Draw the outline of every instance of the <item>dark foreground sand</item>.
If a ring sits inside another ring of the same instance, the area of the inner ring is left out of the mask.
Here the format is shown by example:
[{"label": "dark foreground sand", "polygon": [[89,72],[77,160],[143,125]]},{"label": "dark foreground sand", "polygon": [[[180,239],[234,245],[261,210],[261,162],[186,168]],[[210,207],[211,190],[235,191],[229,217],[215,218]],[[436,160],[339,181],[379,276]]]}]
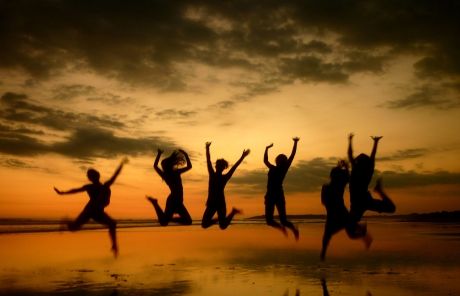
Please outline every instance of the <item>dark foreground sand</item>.
[{"label": "dark foreground sand", "polygon": [[77,233],[41,233],[0,235],[0,295],[219,295],[324,295],[326,287],[330,295],[460,295],[460,226],[456,224],[373,222],[368,225],[375,239],[370,251],[366,252],[360,242],[348,240],[343,232],[333,239],[327,261],[322,264],[319,260],[319,253],[322,228],[322,223],[303,223],[299,225],[301,229],[301,240],[297,243],[290,237],[286,239],[282,234],[263,225],[232,225],[226,232],[215,229],[203,230],[198,227],[137,228],[121,229],[119,233],[121,252],[118,259],[114,259],[109,252],[109,243],[106,231],[100,230],[84,231]]}]

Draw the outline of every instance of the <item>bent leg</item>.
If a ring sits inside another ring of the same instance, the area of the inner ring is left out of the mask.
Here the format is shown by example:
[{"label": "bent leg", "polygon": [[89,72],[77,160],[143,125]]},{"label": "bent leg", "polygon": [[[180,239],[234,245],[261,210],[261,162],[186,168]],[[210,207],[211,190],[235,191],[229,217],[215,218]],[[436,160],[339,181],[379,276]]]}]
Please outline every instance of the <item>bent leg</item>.
[{"label": "bent leg", "polygon": [[179,218],[173,218],[173,221],[177,222],[183,225],[191,225],[192,223],[192,219],[189,213],[186,208],[182,203],[181,205],[177,206],[176,211],[176,212],[179,216]]},{"label": "bent leg", "polygon": [[152,204],[154,208],[157,215],[159,224],[162,226],[167,226],[172,216],[172,213],[168,213],[171,217],[170,216],[168,220],[168,215],[166,214],[168,209],[168,201],[164,212],[163,211],[159,205],[157,199],[150,197],[147,196],[147,198]]},{"label": "bent leg", "polygon": [[218,221],[217,219],[213,219],[213,217],[217,210],[213,207],[208,207],[210,206],[206,207],[205,211],[203,215],[202,222],[201,224],[202,228],[208,228],[213,225],[217,223]]},{"label": "bent leg", "polygon": [[87,204],[83,210],[75,220],[71,222],[67,223],[67,226],[70,231],[76,231],[80,229],[81,229],[82,226],[88,222],[91,217],[92,213],[93,210],[91,205],[89,204]]},{"label": "bent leg", "polygon": [[374,190],[376,192],[380,195],[381,199],[382,200],[378,200],[372,199],[371,207],[373,207],[369,209],[381,213],[381,212],[388,213],[393,213],[396,211],[396,207],[394,203],[384,191],[382,185],[382,180],[378,179],[375,187]]},{"label": "bent leg", "polygon": [[226,211],[226,206],[227,205],[223,204],[217,210],[219,226],[222,230],[226,229],[231,223],[232,220],[236,214],[240,213],[240,210],[233,208],[229,215],[227,217],[226,215],[227,209]]},{"label": "bent leg", "polygon": [[274,214],[275,207],[274,203],[267,200],[265,202],[265,214],[266,224],[270,226],[280,230],[286,237],[287,235],[287,231],[286,231],[284,226],[275,221],[273,216]]},{"label": "bent leg", "polygon": [[299,232],[292,222],[288,221],[287,218],[285,204],[284,197],[283,199],[277,202],[276,205],[277,210],[279,215],[280,221],[282,225],[288,228],[292,231],[294,235],[296,240],[300,239],[299,238]]},{"label": "bent leg", "polygon": [[345,228],[345,226],[340,223],[334,221],[328,220],[326,220],[326,221],[322,242],[322,248],[320,257],[322,261],[323,260],[325,259],[326,252],[330,241],[333,235]]}]

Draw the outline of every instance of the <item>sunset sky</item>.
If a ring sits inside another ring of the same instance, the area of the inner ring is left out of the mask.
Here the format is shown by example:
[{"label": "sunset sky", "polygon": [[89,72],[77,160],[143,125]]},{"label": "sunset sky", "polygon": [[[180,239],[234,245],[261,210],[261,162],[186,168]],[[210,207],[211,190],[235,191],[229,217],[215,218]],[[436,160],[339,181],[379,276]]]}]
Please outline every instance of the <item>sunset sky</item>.
[{"label": "sunset sky", "polygon": [[324,213],[319,192],[337,158],[346,158],[347,133],[355,132],[355,154],[371,152],[371,135],[382,135],[377,157],[376,176],[382,176],[384,185],[396,203],[400,214],[460,209],[460,3],[456,1],[199,1],[42,1],[0,0],[0,217],[60,217],[77,215],[89,198],[84,194],[57,196],[52,188],[71,189],[87,183],[86,168],[93,167],[100,171],[102,180],[108,179],[124,156],[131,158],[112,189],[112,202],[106,211],[116,218],[137,218],[156,217],[151,206],[145,199],[145,193],[157,197],[163,206],[169,190],[152,168],[157,148],[163,148],[167,153],[179,148],[189,151],[194,169],[183,175],[185,202],[195,220],[201,218],[207,195],[207,175],[204,149],[206,141],[212,141],[211,154],[213,160],[223,157],[233,165],[246,147],[252,150],[226,188],[227,205],[242,208],[246,217],[262,214],[267,171],[263,163],[264,147],[272,142],[270,161],[280,153],[290,154],[293,136],[300,137],[298,152],[285,181],[288,214]]}]

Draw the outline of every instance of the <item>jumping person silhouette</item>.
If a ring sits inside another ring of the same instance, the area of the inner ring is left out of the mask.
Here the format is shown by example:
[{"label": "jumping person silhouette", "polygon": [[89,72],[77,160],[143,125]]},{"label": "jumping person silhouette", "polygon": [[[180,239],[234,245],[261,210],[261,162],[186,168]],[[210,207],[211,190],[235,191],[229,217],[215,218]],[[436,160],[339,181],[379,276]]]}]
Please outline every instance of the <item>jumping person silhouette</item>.
[{"label": "jumping person silhouette", "polygon": [[[212,166],[210,151],[211,142],[206,142],[206,151],[207,165],[209,176],[208,199],[207,198],[206,208],[202,220],[202,227],[207,228],[218,223],[221,229],[226,229],[229,225],[235,215],[241,213],[240,209],[233,208],[230,214],[226,216],[227,211],[224,190],[227,183],[230,179],[237,168],[246,156],[250,153],[249,149],[244,150],[240,158],[230,169],[227,174],[223,174],[223,171],[228,168],[228,162],[224,159],[217,159],[215,165],[215,172]],[[218,219],[213,219],[213,218],[217,211]]]},{"label": "jumping person silhouette", "polygon": [[351,220],[348,210],[345,206],[343,197],[346,186],[349,180],[349,174],[348,165],[345,161],[341,160],[336,167],[333,168],[330,173],[330,182],[323,185],[321,193],[321,202],[326,207],[327,215],[323,237],[322,244],[322,248],[320,258],[324,260],[329,243],[333,235],[344,229],[345,229],[348,236],[352,239],[362,239],[366,246],[366,248],[369,248],[373,238],[367,232],[367,228],[365,224],[360,224]]},{"label": "jumping person silhouette", "polygon": [[[156,212],[160,225],[167,226],[170,221],[177,222],[184,225],[188,225],[192,224],[192,219],[183,202],[183,189],[181,177],[182,173],[186,172],[192,168],[192,164],[188,155],[184,150],[173,151],[171,155],[161,161],[162,170],[158,166],[159,161],[163,151],[159,149],[154,164],[154,169],[158,174],[166,183],[170,189],[171,192],[168,197],[166,203],[165,211],[162,210],[158,203],[158,200],[149,196],[145,196],[152,204]],[[179,169],[178,167],[184,163],[184,158],[185,156],[186,166]],[[174,213],[176,213],[180,216],[177,218],[173,218]]]},{"label": "jumping person silhouette", "polygon": [[[268,145],[265,150],[264,157],[264,163],[269,169],[268,174],[267,191],[265,197],[265,216],[267,225],[271,226],[280,230],[287,236],[287,233],[285,227],[291,229],[297,241],[299,238],[299,231],[291,222],[287,220],[285,202],[285,198],[283,188],[283,181],[294,158],[297,148],[297,144],[300,138],[296,137],[292,139],[294,142],[291,154],[289,158],[283,154],[278,155],[275,160],[276,166],[271,164],[268,159],[268,149],[274,146],[272,144]],[[275,207],[276,205],[281,224],[275,221],[273,216]]]},{"label": "jumping person silhouette", "polygon": [[396,209],[395,205],[393,202],[383,191],[381,179],[378,180],[374,190],[376,192],[380,195],[381,199],[374,199],[368,189],[370,183],[374,172],[375,164],[375,159],[378,143],[382,137],[371,137],[374,142],[370,158],[368,155],[362,153],[355,158],[353,156],[352,141],[354,134],[349,134],[348,157],[352,167],[349,187],[350,193],[350,213],[352,220],[357,222],[360,221],[365,211],[368,210],[379,212],[394,213]]},{"label": "jumping person silhouette", "polygon": [[111,191],[110,187],[115,181],[122,169],[124,164],[128,162],[128,158],[124,158],[110,179],[104,183],[100,183],[100,175],[98,171],[91,168],[87,170],[87,178],[92,182],[79,188],[71,189],[67,191],[62,191],[54,187],[54,190],[60,195],[72,194],[86,191],[90,199],[86,206],[77,218],[73,221],[67,224],[69,231],[78,231],[86,223],[91,219],[92,219],[101,224],[108,226],[112,245],[111,249],[115,257],[117,256],[119,251],[116,236],[116,221],[109,216],[103,209],[108,206],[110,202]]}]

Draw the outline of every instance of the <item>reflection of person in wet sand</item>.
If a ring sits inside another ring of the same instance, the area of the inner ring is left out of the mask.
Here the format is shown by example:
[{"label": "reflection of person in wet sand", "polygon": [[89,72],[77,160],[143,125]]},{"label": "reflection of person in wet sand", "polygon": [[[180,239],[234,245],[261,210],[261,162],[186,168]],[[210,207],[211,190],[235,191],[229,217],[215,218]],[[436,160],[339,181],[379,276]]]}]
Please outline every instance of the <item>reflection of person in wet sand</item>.
[{"label": "reflection of person in wet sand", "polygon": [[[283,182],[296,153],[297,145],[299,138],[296,137],[292,139],[294,142],[291,154],[289,158],[283,154],[278,155],[275,160],[276,165],[271,164],[268,159],[268,149],[274,146],[272,144],[268,145],[265,150],[264,157],[264,163],[269,169],[268,175],[267,190],[265,197],[265,216],[267,225],[271,226],[280,230],[287,236],[287,233],[285,227],[291,229],[297,241],[299,238],[299,231],[294,225],[294,224],[287,220],[285,198],[283,188]],[[280,223],[276,222],[273,217],[275,208],[276,207],[279,215]]]},{"label": "reflection of person in wet sand", "polygon": [[86,223],[91,219],[92,219],[101,224],[108,226],[110,236],[112,243],[112,247],[111,249],[116,257],[118,254],[118,247],[116,237],[116,221],[109,216],[103,209],[108,206],[110,202],[111,191],[110,187],[115,181],[122,169],[124,164],[128,162],[128,158],[124,158],[110,179],[104,183],[100,183],[100,175],[98,171],[94,169],[87,169],[87,176],[91,183],[75,189],[71,189],[67,191],[62,191],[54,187],[54,190],[60,195],[72,194],[86,191],[90,199],[86,206],[77,218],[72,222],[67,223],[70,231],[78,231]]},{"label": "reflection of person in wet sand", "polygon": [[[211,142],[206,142],[206,151],[207,165],[209,176],[209,180],[208,197],[206,205],[206,209],[203,215],[202,222],[202,227],[207,228],[218,223],[221,229],[226,229],[229,225],[235,215],[242,212],[234,207],[228,216],[225,215],[227,211],[224,190],[227,183],[230,179],[237,168],[246,156],[250,153],[249,149],[243,151],[242,155],[238,161],[234,164],[226,174],[223,174],[223,171],[228,168],[228,162],[224,159],[218,159],[215,164],[215,172],[212,166],[210,151]],[[218,217],[217,219],[212,219],[216,212]]]},{"label": "reflection of person in wet sand", "polygon": [[349,212],[345,206],[343,197],[345,189],[349,179],[348,165],[345,161],[341,160],[336,167],[333,168],[330,173],[330,183],[323,185],[321,193],[321,200],[327,211],[327,217],[324,232],[320,259],[324,261],[328,245],[333,235],[344,229],[345,229],[349,237],[353,239],[362,239],[368,249],[372,241],[371,237],[367,232],[366,225],[351,221]]},{"label": "reflection of person in wet sand", "polygon": [[353,156],[352,141],[354,134],[349,135],[348,157],[352,167],[349,187],[350,191],[350,215],[354,221],[360,221],[365,211],[368,210],[379,212],[394,213],[396,209],[395,205],[391,199],[383,191],[381,179],[378,179],[374,191],[380,195],[381,199],[374,199],[368,189],[370,183],[374,172],[375,164],[375,159],[378,143],[382,137],[371,137],[374,142],[372,151],[370,156],[363,154],[358,155],[355,159]]},{"label": "reflection of person in wet sand", "polygon": [[[330,296],[327,286],[326,280],[325,279],[321,279],[321,284],[323,292],[323,296]],[[372,294],[368,291],[366,294],[366,296],[372,296]]]},{"label": "reflection of person in wet sand", "polygon": [[[182,173],[186,172],[192,168],[192,164],[188,155],[184,150],[175,151],[168,157],[161,161],[162,170],[158,166],[159,161],[163,151],[159,149],[154,164],[154,169],[166,183],[170,189],[171,192],[167,199],[164,213],[159,205],[157,199],[147,196],[147,198],[152,204],[157,214],[160,225],[165,226],[171,221],[177,222],[184,225],[189,225],[193,223],[190,215],[184,205],[183,200],[183,189],[181,177]],[[181,168],[177,167],[181,165],[186,161],[186,166]],[[180,216],[177,218],[173,218],[174,213],[176,213]]]}]

